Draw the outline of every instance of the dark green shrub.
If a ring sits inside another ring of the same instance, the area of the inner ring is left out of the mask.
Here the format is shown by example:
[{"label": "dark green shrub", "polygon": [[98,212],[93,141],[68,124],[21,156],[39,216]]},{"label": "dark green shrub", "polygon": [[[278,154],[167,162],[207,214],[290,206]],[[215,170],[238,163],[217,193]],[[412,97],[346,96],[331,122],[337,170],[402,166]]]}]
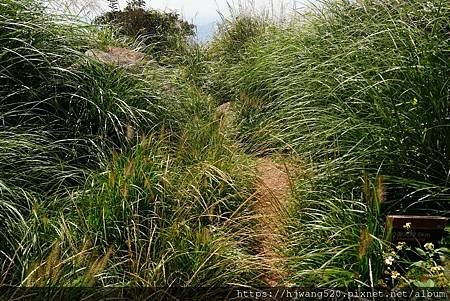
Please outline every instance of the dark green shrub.
[{"label": "dark green shrub", "polygon": [[122,34],[135,38],[140,38],[148,47],[148,52],[152,54],[157,58],[165,56],[171,56],[175,55],[181,51],[187,46],[188,38],[195,35],[194,26],[186,21],[181,19],[180,15],[172,12],[168,13],[155,10],[146,10],[141,5],[131,2],[124,10],[120,11],[114,10],[106,13],[95,20],[96,24],[111,24],[118,25]]}]

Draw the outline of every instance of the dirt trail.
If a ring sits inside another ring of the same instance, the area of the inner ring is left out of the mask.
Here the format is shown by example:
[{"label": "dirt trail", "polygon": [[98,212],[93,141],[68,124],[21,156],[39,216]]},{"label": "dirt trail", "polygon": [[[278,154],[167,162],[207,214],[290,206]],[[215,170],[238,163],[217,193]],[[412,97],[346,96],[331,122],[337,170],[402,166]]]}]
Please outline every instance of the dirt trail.
[{"label": "dirt trail", "polygon": [[[256,185],[256,201],[254,209],[258,217],[257,231],[258,235],[258,255],[264,267],[265,272],[262,276],[263,281],[270,286],[274,286],[281,285],[282,280],[286,278],[286,272],[284,263],[285,259],[276,252],[276,249],[282,249],[285,242],[285,236],[283,232],[283,224],[286,220],[286,209],[288,206],[288,202],[292,177],[296,175],[294,165],[288,164],[288,160],[284,159],[285,164],[276,163],[268,157],[258,159],[256,166],[256,171],[258,178]],[[227,119],[232,118],[231,114],[233,107],[232,103],[226,102],[218,107],[215,112],[215,118],[219,123],[219,129],[223,132],[229,131]]]},{"label": "dirt trail", "polygon": [[260,216],[259,221],[259,255],[263,264],[266,268],[266,272],[263,276],[263,280],[270,286],[276,286],[280,284],[284,274],[283,273],[284,258],[275,252],[275,248],[282,248],[283,244],[283,235],[281,227],[286,219],[285,211],[287,204],[290,191],[290,170],[292,170],[289,166],[275,163],[269,158],[260,158],[257,163],[256,170],[258,175],[257,190],[257,201],[255,207],[256,213]]}]

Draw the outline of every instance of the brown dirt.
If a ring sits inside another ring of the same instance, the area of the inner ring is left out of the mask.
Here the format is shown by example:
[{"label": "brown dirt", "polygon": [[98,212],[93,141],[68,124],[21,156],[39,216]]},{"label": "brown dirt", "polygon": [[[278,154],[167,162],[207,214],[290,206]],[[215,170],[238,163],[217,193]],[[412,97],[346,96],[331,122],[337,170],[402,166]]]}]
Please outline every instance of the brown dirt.
[{"label": "brown dirt", "polygon": [[257,201],[255,207],[256,213],[260,216],[259,243],[259,255],[263,264],[266,269],[263,279],[269,286],[275,286],[279,285],[283,276],[283,266],[284,258],[274,250],[283,246],[283,239],[282,226],[286,218],[285,210],[287,206],[290,190],[290,177],[292,169],[289,165],[275,164],[270,158],[263,158],[258,160],[256,170],[258,175],[257,190]]}]

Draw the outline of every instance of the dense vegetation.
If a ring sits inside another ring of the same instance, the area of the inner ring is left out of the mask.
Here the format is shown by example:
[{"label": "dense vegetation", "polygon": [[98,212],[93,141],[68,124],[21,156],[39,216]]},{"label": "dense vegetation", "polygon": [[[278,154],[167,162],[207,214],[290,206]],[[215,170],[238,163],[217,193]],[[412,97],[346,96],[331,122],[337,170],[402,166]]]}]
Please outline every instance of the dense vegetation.
[{"label": "dense vegetation", "polygon": [[249,182],[252,177],[248,169],[248,160],[221,135],[211,113],[214,108],[212,100],[187,84],[180,75],[181,71],[152,64],[148,67],[122,68],[98,61],[84,54],[86,50],[121,42],[109,31],[82,24],[62,23],[54,16],[49,16],[32,1],[7,0],[0,5],[1,51],[1,175],[0,228],[1,284],[71,286],[119,284],[149,286],[184,285],[217,285],[233,281],[247,282],[256,277],[256,265],[249,255],[245,241],[251,239],[247,206],[242,205],[251,193]]},{"label": "dense vegetation", "polygon": [[[50,15],[34,0],[3,0],[0,9],[0,285],[59,286],[218,286],[226,284],[264,285],[261,275],[266,271],[257,254],[257,216],[254,211],[255,158],[264,156],[301,161],[300,175],[294,181],[284,230],[286,246],[276,251],[284,260],[285,277],[280,285],[352,287],[384,279],[383,254],[387,244],[383,239],[384,216],[389,213],[411,213],[449,215],[450,183],[450,38],[449,34],[450,6],[447,1],[332,1],[298,19],[280,24],[258,16],[242,15],[224,22],[211,43],[202,47],[185,42],[193,29],[174,15],[167,15],[131,6],[123,12],[114,11],[104,16],[101,22],[119,23],[119,28],[85,24],[77,20]],[[146,51],[148,63],[124,68],[85,54],[92,49],[106,50],[109,45]],[[141,48],[142,36],[133,30],[145,21],[145,28],[153,32],[160,22],[175,30],[148,36]],[[217,105],[231,101],[232,115],[224,127],[216,112]],[[139,12],[138,25],[124,22]],[[435,285],[448,286],[448,277]]]},{"label": "dense vegetation", "polygon": [[112,10],[98,17],[95,22],[99,24],[104,24],[115,25],[119,28],[119,32],[124,35],[138,39],[147,46],[145,51],[160,60],[169,55],[181,54],[188,46],[188,39],[193,37],[195,33],[193,25],[184,20],[176,12],[164,13],[154,10],[146,10],[144,1],[130,1],[126,7],[122,10],[118,10],[118,5],[117,1],[110,1]]},{"label": "dense vegetation", "polygon": [[344,286],[356,280],[369,282],[369,259],[373,267],[373,279],[383,278],[381,246],[383,215],[390,213],[448,214],[450,162],[449,51],[449,29],[450,7],[446,1],[334,1],[325,3],[321,12],[307,14],[302,20],[286,24],[275,24],[250,16],[236,18],[213,43],[210,51],[213,79],[210,90],[218,97],[235,100],[239,113],[235,119],[240,142],[248,152],[265,153],[296,153],[304,160],[311,178],[299,180],[291,211],[292,219],[288,227],[290,246],[286,252],[292,277],[289,281],[299,285],[321,283]]}]

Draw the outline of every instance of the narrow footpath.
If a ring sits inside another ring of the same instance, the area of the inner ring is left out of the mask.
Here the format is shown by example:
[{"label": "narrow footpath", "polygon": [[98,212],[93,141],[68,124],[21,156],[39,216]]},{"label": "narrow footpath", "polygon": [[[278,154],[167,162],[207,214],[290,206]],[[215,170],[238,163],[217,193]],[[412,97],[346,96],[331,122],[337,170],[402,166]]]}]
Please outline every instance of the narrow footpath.
[{"label": "narrow footpath", "polygon": [[256,170],[258,176],[257,187],[257,200],[255,206],[255,211],[259,217],[259,227],[258,231],[259,241],[259,255],[265,270],[263,277],[264,282],[271,287],[283,284],[281,282],[285,275],[285,258],[276,251],[282,249],[284,244],[283,225],[287,217],[286,210],[289,198],[291,181],[290,167],[286,164],[285,165],[274,163],[272,159],[266,157],[258,160]]}]

